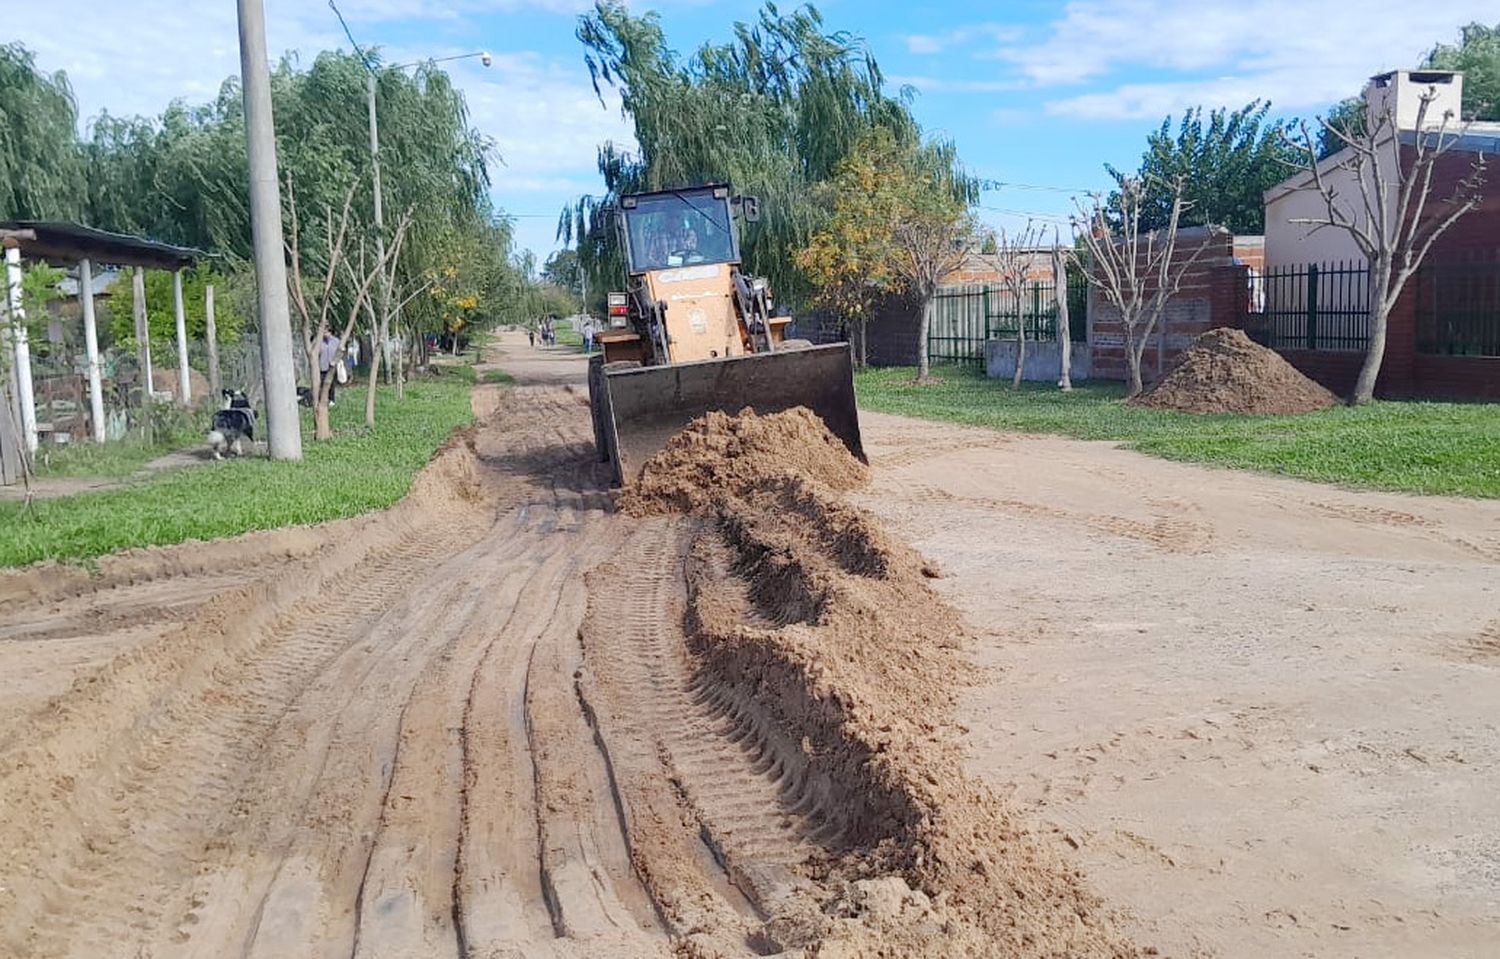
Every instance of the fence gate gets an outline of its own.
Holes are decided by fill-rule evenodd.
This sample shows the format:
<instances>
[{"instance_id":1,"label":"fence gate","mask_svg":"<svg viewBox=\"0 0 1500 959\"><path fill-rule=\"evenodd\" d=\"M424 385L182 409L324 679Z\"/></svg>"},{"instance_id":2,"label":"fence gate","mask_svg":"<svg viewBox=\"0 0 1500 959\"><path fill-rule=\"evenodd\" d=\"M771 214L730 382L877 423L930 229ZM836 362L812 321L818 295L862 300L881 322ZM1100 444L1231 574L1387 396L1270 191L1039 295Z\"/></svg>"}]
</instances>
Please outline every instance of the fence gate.
<instances>
[{"instance_id":1,"label":"fence gate","mask_svg":"<svg viewBox=\"0 0 1500 959\"><path fill-rule=\"evenodd\" d=\"M1018 325L1024 322L1027 340L1054 341L1057 333L1057 314L1054 283L1030 282L1020 302L997 284L970 284L940 288L929 307L928 350L930 363L983 367L985 362L985 341L993 339L1017 339ZM1081 343L1087 341L1087 281L1080 275L1069 274L1068 279L1070 340Z\"/></svg>"}]
</instances>

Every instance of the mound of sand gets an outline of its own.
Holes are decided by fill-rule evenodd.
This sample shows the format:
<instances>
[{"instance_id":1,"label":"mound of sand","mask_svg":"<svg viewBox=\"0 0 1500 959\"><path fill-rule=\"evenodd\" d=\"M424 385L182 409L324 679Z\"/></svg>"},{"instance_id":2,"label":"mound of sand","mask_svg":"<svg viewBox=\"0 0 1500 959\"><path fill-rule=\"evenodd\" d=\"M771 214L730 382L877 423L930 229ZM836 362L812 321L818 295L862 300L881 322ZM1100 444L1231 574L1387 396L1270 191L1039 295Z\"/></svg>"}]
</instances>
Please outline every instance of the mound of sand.
<instances>
[{"instance_id":1,"label":"mound of sand","mask_svg":"<svg viewBox=\"0 0 1500 959\"><path fill-rule=\"evenodd\" d=\"M620 493L617 503L622 511L635 516L696 511L708 506L717 495L742 492L776 477L793 477L818 483L837 491L848 491L868 482L868 470L816 415L802 406L763 416L749 409L732 416L716 410L694 420L646 463L638 480Z\"/></svg>"},{"instance_id":2,"label":"mound of sand","mask_svg":"<svg viewBox=\"0 0 1500 959\"><path fill-rule=\"evenodd\" d=\"M1187 350L1183 352L1167 375L1131 402L1138 406L1208 414L1290 415L1313 412L1337 405L1339 398L1294 368L1274 351L1251 341L1242 330L1216 329L1206 332Z\"/></svg>"}]
</instances>

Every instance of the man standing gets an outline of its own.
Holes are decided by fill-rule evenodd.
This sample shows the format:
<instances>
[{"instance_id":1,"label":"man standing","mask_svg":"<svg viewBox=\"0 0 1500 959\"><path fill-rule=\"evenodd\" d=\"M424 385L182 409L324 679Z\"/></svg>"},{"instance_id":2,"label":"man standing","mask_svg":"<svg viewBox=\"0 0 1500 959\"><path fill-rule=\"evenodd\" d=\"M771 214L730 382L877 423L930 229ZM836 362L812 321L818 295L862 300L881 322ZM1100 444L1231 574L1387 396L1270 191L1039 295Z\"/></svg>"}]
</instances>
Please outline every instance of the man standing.
<instances>
[{"instance_id":1,"label":"man standing","mask_svg":"<svg viewBox=\"0 0 1500 959\"><path fill-rule=\"evenodd\" d=\"M593 350L594 332L593 322L591 318L585 317L582 326L582 332L586 354L591 354Z\"/></svg>"},{"instance_id":2,"label":"man standing","mask_svg":"<svg viewBox=\"0 0 1500 959\"><path fill-rule=\"evenodd\" d=\"M337 376L336 362L338 351L338 341L329 331L325 330L319 347L319 368L322 381L327 384L329 406L334 405L336 396Z\"/></svg>"}]
</instances>

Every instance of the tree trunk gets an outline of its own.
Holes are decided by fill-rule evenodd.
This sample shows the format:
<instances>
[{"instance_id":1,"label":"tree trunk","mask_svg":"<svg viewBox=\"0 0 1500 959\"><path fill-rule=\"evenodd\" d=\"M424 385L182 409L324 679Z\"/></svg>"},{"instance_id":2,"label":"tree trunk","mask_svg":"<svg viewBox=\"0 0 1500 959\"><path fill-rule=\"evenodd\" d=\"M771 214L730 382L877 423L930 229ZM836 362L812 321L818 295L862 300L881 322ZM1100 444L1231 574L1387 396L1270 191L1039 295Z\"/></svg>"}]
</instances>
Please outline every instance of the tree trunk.
<instances>
[{"instance_id":1,"label":"tree trunk","mask_svg":"<svg viewBox=\"0 0 1500 959\"><path fill-rule=\"evenodd\" d=\"M933 297L929 295L923 295L920 304L918 335L918 355L917 380L922 383L929 378L930 372L928 341L930 322L929 308Z\"/></svg>"},{"instance_id":2,"label":"tree trunk","mask_svg":"<svg viewBox=\"0 0 1500 959\"><path fill-rule=\"evenodd\" d=\"M330 440L332 437L329 408L326 390L320 390L318 395L314 413L315 423L315 440L321 441Z\"/></svg>"},{"instance_id":3,"label":"tree trunk","mask_svg":"<svg viewBox=\"0 0 1500 959\"><path fill-rule=\"evenodd\" d=\"M1364 359L1349 401L1351 405L1362 405L1372 400L1385 351L1388 315L1380 294L1372 292L1369 314L1369 340Z\"/></svg>"},{"instance_id":4,"label":"tree trunk","mask_svg":"<svg viewBox=\"0 0 1500 959\"><path fill-rule=\"evenodd\" d=\"M1016 367L1012 383L1013 390L1019 390L1022 384L1027 343L1024 326L1025 318L1018 309L1018 347Z\"/></svg>"},{"instance_id":5,"label":"tree trunk","mask_svg":"<svg viewBox=\"0 0 1500 959\"><path fill-rule=\"evenodd\" d=\"M859 353L859 369L868 369L868 339L867 335L868 323L868 319L861 321L858 325Z\"/></svg>"},{"instance_id":6,"label":"tree trunk","mask_svg":"<svg viewBox=\"0 0 1500 959\"><path fill-rule=\"evenodd\" d=\"M1127 333L1127 350L1126 350L1128 370L1127 400L1133 398L1143 392L1143 385L1141 373L1142 358L1146 344L1146 338L1137 339L1135 335Z\"/></svg>"},{"instance_id":7,"label":"tree trunk","mask_svg":"<svg viewBox=\"0 0 1500 959\"><path fill-rule=\"evenodd\" d=\"M373 429L375 425L376 401L378 379L381 363L381 351L377 349L372 349L366 397L365 419L367 427Z\"/></svg>"}]
</instances>

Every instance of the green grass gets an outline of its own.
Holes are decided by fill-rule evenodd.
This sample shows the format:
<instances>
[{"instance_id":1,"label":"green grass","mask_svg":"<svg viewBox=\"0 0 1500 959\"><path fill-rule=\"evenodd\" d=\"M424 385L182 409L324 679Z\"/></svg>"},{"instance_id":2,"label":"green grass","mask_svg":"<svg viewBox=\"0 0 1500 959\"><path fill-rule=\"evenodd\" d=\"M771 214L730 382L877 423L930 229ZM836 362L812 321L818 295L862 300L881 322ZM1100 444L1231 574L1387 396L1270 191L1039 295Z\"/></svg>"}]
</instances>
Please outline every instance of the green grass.
<instances>
[{"instance_id":1,"label":"green grass","mask_svg":"<svg viewBox=\"0 0 1500 959\"><path fill-rule=\"evenodd\" d=\"M209 414L162 407L157 415L154 442L147 442L136 427L122 440L105 443L80 442L59 446L48 444L38 450L34 472L38 478L93 478L113 480L125 479L138 472L152 459L201 442L208 427Z\"/></svg>"},{"instance_id":2,"label":"green grass","mask_svg":"<svg viewBox=\"0 0 1500 959\"><path fill-rule=\"evenodd\" d=\"M856 386L861 406L872 410L1011 431L1055 433L1078 438L1121 441L1138 450L1169 459L1249 469L1350 486L1430 494L1500 497L1500 406L1489 404L1378 402L1357 408L1343 407L1297 417L1204 416L1124 406L1120 385L1087 383L1066 394L1047 384L1028 384L1016 393L1004 382L988 379L977 371L948 367L935 371L942 381L930 386L915 386L911 369L869 370L857 375Z\"/></svg>"},{"instance_id":3,"label":"green grass","mask_svg":"<svg viewBox=\"0 0 1500 959\"><path fill-rule=\"evenodd\" d=\"M249 531L332 520L388 507L406 494L415 475L455 427L472 421L468 386L457 377L443 377L408 383L404 402L382 388L377 430L363 427L363 402L340 403L331 410L335 439L321 444L310 440L311 412L304 411L304 460L299 463L274 462L258 456L178 469L123 488L36 501L28 515L17 502L0 502L0 566L19 566L46 559L80 561L129 547L174 544L189 539L216 539Z\"/></svg>"},{"instance_id":4,"label":"green grass","mask_svg":"<svg viewBox=\"0 0 1500 959\"><path fill-rule=\"evenodd\" d=\"M488 384L499 384L510 385L516 382L515 377L506 371L497 369L485 370L481 378L482 382Z\"/></svg>"},{"instance_id":5,"label":"green grass","mask_svg":"<svg viewBox=\"0 0 1500 959\"><path fill-rule=\"evenodd\" d=\"M570 327L559 324L554 329L556 345L573 347L582 350L584 342L582 335Z\"/></svg>"}]
</instances>

